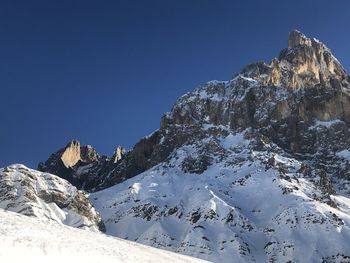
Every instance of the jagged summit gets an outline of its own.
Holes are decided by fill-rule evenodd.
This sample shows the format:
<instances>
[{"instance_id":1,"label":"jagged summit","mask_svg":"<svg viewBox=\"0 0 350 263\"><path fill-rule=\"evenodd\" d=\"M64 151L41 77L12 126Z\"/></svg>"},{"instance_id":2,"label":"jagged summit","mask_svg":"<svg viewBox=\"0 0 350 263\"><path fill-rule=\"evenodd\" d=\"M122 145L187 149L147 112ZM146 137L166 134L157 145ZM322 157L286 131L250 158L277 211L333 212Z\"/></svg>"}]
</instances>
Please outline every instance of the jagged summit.
<instances>
[{"instance_id":1,"label":"jagged summit","mask_svg":"<svg viewBox=\"0 0 350 263\"><path fill-rule=\"evenodd\" d=\"M112 157L114 161L114 163L116 163L121 160L126 152L125 148L121 146L117 146L117 147L114 152L113 157Z\"/></svg>"},{"instance_id":2,"label":"jagged summit","mask_svg":"<svg viewBox=\"0 0 350 263\"><path fill-rule=\"evenodd\" d=\"M62 152L61 157L61 159L66 168L73 167L81 158L81 151L80 142L77 140L72 140L72 141L68 143Z\"/></svg>"},{"instance_id":3,"label":"jagged summit","mask_svg":"<svg viewBox=\"0 0 350 263\"><path fill-rule=\"evenodd\" d=\"M71 168L75 166L79 161L85 163L90 163L96 161L100 158L99 154L96 151L91 145L81 146L80 142L77 139L70 141L64 148L60 150L55 154L55 158L60 158L66 168Z\"/></svg>"},{"instance_id":4,"label":"jagged summit","mask_svg":"<svg viewBox=\"0 0 350 263\"><path fill-rule=\"evenodd\" d=\"M298 30L294 30L289 33L288 42L288 47L281 51L278 58L274 59L268 64L261 62L251 64L244 68L241 73L245 76L260 81L262 85L267 85L284 86L293 89L305 88L312 87L316 85L323 85L334 88L348 87L350 82L349 77L343 67L326 46L315 38L308 38Z\"/></svg>"},{"instance_id":5,"label":"jagged summit","mask_svg":"<svg viewBox=\"0 0 350 263\"><path fill-rule=\"evenodd\" d=\"M81 146L83 145L81 145L79 140L73 139L75 140L70 141L66 146L55 153L50 157L52 157L50 161L48 160L50 162L56 162L60 160L66 168L71 168L75 166L78 162L89 163L97 161L101 158L94 148L90 145Z\"/></svg>"},{"instance_id":6,"label":"jagged summit","mask_svg":"<svg viewBox=\"0 0 350 263\"><path fill-rule=\"evenodd\" d=\"M304 45L311 46L311 39L306 37L303 33L295 29L290 32L288 38L288 48L293 48L300 45Z\"/></svg>"},{"instance_id":7,"label":"jagged summit","mask_svg":"<svg viewBox=\"0 0 350 263\"><path fill-rule=\"evenodd\" d=\"M57 174L61 177L67 180L80 189L89 190L92 188L96 187L96 182L100 180L100 174L103 174L104 170L109 170L119 161L123 158L126 151L122 146L118 146L114 152L113 156L109 157L98 154L96 150L90 145L81 145L79 140L74 139L68 143L65 147L52 154L47 161L43 162L38 165L38 171L49 172L53 174Z\"/></svg>"}]
</instances>

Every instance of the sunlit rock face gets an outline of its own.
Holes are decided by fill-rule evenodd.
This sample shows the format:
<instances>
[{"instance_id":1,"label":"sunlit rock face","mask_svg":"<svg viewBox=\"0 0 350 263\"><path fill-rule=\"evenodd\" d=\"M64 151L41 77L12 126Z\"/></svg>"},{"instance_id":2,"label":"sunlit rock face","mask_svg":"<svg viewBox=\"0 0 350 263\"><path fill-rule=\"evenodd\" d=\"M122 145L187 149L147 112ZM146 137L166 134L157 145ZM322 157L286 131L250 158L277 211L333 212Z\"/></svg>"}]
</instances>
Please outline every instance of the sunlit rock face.
<instances>
[{"instance_id":1,"label":"sunlit rock face","mask_svg":"<svg viewBox=\"0 0 350 263\"><path fill-rule=\"evenodd\" d=\"M70 168L68 167L73 167L77 162L81 160L81 155L80 142L78 141L73 141L69 143L64 150L61 156L61 159L65 167Z\"/></svg>"},{"instance_id":2,"label":"sunlit rock face","mask_svg":"<svg viewBox=\"0 0 350 263\"><path fill-rule=\"evenodd\" d=\"M296 30L289 33L288 48L282 50L278 59L273 59L270 65L260 62L246 66L234 79L227 81L212 81L181 97L176 103L171 112L163 118L162 127L178 125L194 125L198 123L206 123L216 125L223 125L233 130L240 130L252 127L271 139L276 143L291 152L309 152L314 153L317 149L317 137L309 127L313 125L315 121L326 121L339 120L344 121L344 125L350 121L349 77L341 65L324 44L315 39L311 39Z\"/></svg>"},{"instance_id":3,"label":"sunlit rock face","mask_svg":"<svg viewBox=\"0 0 350 263\"><path fill-rule=\"evenodd\" d=\"M91 145L82 146L78 140L74 140L70 142L63 148L52 154L48 160L38 165L38 170L58 175L67 180L79 189L90 190L95 188L101 180L101 176L105 176L104 172L110 169L114 164L116 157L101 156L97 152ZM121 160L125 151L121 146L118 157Z\"/></svg>"},{"instance_id":4,"label":"sunlit rock face","mask_svg":"<svg viewBox=\"0 0 350 263\"><path fill-rule=\"evenodd\" d=\"M73 167L80 161L84 162L85 163L90 163L98 160L99 156L94 148L90 145L85 146L81 146L79 141L75 140L74 140L67 144L67 145L61 152L61 157L60 158L63 163L65 167L69 168Z\"/></svg>"},{"instance_id":5,"label":"sunlit rock face","mask_svg":"<svg viewBox=\"0 0 350 263\"><path fill-rule=\"evenodd\" d=\"M125 148L121 147L123 146L118 146L114 152L113 159L114 159L114 163L116 163L121 160L126 152Z\"/></svg>"},{"instance_id":6,"label":"sunlit rock face","mask_svg":"<svg viewBox=\"0 0 350 263\"><path fill-rule=\"evenodd\" d=\"M349 86L349 78L346 72L338 60L334 57L329 49L322 43L315 39L308 38L299 31L292 31L289 35L288 44L288 48L282 50L279 55L278 59L273 59L269 65L262 62L249 65L241 71L243 75L260 81L264 85L273 85L277 86L281 85L288 88L295 89L313 87L317 85L325 86L329 88L339 89L343 86Z\"/></svg>"}]
</instances>

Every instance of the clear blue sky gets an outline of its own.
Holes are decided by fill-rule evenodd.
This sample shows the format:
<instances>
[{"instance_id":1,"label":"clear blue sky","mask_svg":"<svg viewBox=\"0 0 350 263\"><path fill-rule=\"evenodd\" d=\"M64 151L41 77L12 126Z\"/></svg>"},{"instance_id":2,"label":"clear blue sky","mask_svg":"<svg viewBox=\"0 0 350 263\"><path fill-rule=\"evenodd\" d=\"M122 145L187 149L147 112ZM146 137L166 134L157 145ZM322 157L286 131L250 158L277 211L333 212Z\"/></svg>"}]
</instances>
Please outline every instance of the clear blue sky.
<instances>
[{"instance_id":1,"label":"clear blue sky","mask_svg":"<svg viewBox=\"0 0 350 263\"><path fill-rule=\"evenodd\" d=\"M172 105L179 96L212 79L227 80L245 65L260 60L270 61L286 45L288 32L295 28L326 43L346 68L350 69L349 35L350 21L350 1L301 0L283 1L258 0L254 1L187 0L93 1L56 0L30 1L2 0L0 6L0 166L16 163L22 163L35 168L38 162L44 160L54 151L63 146L71 139L78 139L84 144L91 144L102 154L111 155L115 147L120 144L130 148L142 137L157 129L163 113L170 110Z\"/></svg>"}]
</instances>

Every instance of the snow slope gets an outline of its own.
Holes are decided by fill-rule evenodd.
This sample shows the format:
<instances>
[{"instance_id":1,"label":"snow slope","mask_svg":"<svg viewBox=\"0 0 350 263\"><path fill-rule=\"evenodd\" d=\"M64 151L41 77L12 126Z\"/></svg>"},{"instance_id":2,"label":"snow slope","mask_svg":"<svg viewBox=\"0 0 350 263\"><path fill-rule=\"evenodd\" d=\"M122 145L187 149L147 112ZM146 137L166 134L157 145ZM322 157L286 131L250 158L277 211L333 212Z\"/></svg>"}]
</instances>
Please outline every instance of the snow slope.
<instances>
[{"instance_id":1,"label":"snow slope","mask_svg":"<svg viewBox=\"0 0 350 263\"><path fill-rule=\"evenodd\" d=\"M10 166L0 169L0 208L25 215L39 218L46 221L55 221L64 224L80 228L85 228L96 231L104 227L100 217L89 201L87 194L79 190L67 181L57 176L47 173L43 173L29 168L20 164L15 164Z\"/></svg>"},{"instance_id":2,"label":"snow slope","mask_svg":"<svg viewBox=\"0 0 350 263\"><path fill-rule=\"evenodd\" d=\"M34 218L30 218L16 213L8 212L0 209L0 262L24 262L28 263L35 262L79 262L90 263L109 262L129 262L133 263L140 262L201 262L200 260L157 249L107 236L99 233L61 225L55 222L44 222Z\"/></svg>"},{"instance_id":3,"label":"snow slope","mask_svg":"<svg viewBox=\"0 0 350 263\"><path fill-rule=\"evenodd\" d=\"M191 145L185 145L174 152L168 162L160 164L137 176L122 183L91 195L91 200L103 219L108 233L122 238L216 262L255 262L323 262L348 262L350 258L350 199L340 195L331 195L333 207L322 201L323 192L318 189L313 181L301 172L301 162L289 157L280 149L274 152L256 151L249 146L253 141L247 139L249 131L245 132L221 137L208 137ZM201 148L212 149L217 149L210 158L214 159L213 164L200 174L184 172L185 159L200 160Z\"/></svg>"}]
</instances>

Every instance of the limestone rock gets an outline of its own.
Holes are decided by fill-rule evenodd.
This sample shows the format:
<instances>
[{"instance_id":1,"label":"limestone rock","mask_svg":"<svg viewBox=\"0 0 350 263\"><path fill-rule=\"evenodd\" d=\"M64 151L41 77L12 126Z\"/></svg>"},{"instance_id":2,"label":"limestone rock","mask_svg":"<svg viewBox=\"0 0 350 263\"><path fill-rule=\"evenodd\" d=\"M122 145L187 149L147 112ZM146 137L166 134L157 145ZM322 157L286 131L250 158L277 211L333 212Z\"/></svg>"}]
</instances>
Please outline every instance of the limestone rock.
<instances>
[{"instance_id":1,"label":"limestone rock","mask_svg":"<svg viewBox=\"0 0 350 263\"><path fill-rule=\"evenodd\" d=\"M109 157L99 155L95 149L90 145L82 146L79 141L73 140L67 144L67 146L52 154L48 160L38 165L38 170L41 171L51 173L59 176L62 178L67 180L79 189L82 189L88 191L92 191L98 189L100 184L105 181L107 176L126 155L126 151L123 147L119 146L116 149L113 156Z\"/></svg>"},{"instance_id":2,"label":"limestone rock","mask_svg":"<svg viewBox=\"0 0 350 263\"><path fill-rule=\"evenodd\" d=\"M288 44L288 48L282 50L279 55L278 59L274 59L268 64L261 62L249 65L243 69L241 73L246 76L260 81L264 85L284 86L293 89L306 88L313 87L317 85L325 86L329 88L340 88L341 85L346 88L349 84L349 77L342 66L327 47L316 39L310 39L300 32L295 30L289 34ZM347 93L350 90L346 89Z\"/></svg>"},{"instance_id":3,"label":"limestone rock","mask_svg":"<svg viewBox=\"0 0 350 263\"><path fill-rule=\"evenodd\" d=\"M80 142L76 140L73 140L67 145L63 151L62 156L61 154L61 159L66 168L73 167L80 159L81 161L81 155Z\"/></svg>"}]
</instances>

